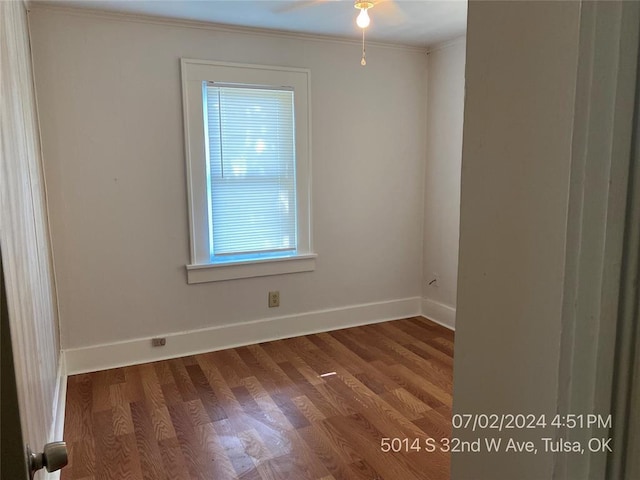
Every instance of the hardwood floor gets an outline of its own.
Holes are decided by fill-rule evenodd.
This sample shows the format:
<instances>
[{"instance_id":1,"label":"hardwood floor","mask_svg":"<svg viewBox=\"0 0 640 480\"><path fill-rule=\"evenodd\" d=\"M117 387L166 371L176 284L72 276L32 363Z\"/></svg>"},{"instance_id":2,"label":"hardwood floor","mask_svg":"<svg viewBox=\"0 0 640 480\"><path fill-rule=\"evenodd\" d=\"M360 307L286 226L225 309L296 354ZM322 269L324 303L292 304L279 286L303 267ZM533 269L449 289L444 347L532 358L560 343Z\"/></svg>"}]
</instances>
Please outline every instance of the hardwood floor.
<instances>
[{"instance_id":1,"label":"hardwood floor","mask_svg":"<svg viewBox=\"0 0 640 480\"><path fill-rule=\"evenodd\" d=\"M426 438L449 437L451 428L453 332L419 317L208 353L199 355L69 377L64 437L68 444L70 463L62 472L62 480L116 479L299 480L437 480L449 478L449 455L438 451L431 453L424 451ZM382 438L403 439L398 453L380 451ZM423 451L406 451L417 438Z\"/></svg>"}]
</instances>

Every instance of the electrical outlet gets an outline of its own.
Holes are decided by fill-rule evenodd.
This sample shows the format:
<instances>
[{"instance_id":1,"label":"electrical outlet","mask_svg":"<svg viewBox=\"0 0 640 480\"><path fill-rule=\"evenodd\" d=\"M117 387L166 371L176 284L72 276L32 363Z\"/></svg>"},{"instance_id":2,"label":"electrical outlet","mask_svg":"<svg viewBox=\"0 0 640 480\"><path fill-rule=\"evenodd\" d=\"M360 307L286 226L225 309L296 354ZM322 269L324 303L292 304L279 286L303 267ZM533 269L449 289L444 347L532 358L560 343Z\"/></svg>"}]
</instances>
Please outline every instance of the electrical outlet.
<instances>
[{"instance_id":1,"label":"electrical outlet","mask_svg":"<svg viewBox=\"0 0 640 480\"><path fill-rule=\"evenodd\" d=\"M270 291L268 297L268 304L269 308L279 307L280 303L280 295L279 291Z\"/></svg>"},{"instance_id":2,"label":"electrical outlet","mask_svg":"<svg viewBox=\"0 0 640 480\"><path fill-rule=\"evenodd\" d=\"M152 346L154 347L158 347L165 346L166 344L166 338L162 337L160 338L152 338Z\"/></svg>"}]
</instances>

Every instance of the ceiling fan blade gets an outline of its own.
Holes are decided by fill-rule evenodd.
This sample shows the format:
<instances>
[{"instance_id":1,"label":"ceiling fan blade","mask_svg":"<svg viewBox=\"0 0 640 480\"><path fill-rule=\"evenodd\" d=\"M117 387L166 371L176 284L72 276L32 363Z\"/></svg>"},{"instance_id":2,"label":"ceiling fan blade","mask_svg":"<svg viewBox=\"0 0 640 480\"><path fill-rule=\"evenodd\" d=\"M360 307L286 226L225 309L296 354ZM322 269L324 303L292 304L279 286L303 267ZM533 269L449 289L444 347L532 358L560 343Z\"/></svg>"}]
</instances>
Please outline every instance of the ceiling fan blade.
<instances>
[{"instance_id":1,"label":"ceiling fan blade","mask_svg":"<svg viewBox=\"0 0 640 480\"><path fill-rule=\"evenodd\" d=\"M314 6L331 0L296 0L294 1L285 1L277 2L283 4L271 10L277 14L282 13L286 13L297 10L305 8Z\"/></svg>"},{"instance_id":2,"label":"ceiling fan blade","mask_svg":"<svg viewBox=\"0 0 640 480\"><path fill-rule=\"evenodd\" d=\"M399 4L396 0L377 0L374 5L375 7L372 14L377 16L382 19L387 23L393 25L398 25L407 21L407 16L403 11Z\"/></svg>"}]
</instances>

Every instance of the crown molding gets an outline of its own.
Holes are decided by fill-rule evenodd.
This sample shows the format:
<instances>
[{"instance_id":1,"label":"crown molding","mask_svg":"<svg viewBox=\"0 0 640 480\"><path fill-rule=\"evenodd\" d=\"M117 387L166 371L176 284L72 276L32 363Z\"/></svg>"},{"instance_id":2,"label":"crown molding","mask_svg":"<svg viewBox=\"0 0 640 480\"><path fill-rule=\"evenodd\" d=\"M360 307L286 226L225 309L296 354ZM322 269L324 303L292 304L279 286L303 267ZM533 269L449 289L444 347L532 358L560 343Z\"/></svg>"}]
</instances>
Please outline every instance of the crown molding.
<instances>
[{"instance_id":1,"label":"crown molding","mask_svg":"<svg viewBox=\"0 0 640 480\"><path fill-rule=\"evenodd\" d=\"M206 30L217 32L223 32L277 38L285 38L339 44L360 45L362 40L346 37L312 34L254 27L248 27L193 20L179 19L166 17L129 13L114 12L98 9L83 8L58 5L47 2L30 0L26 0L27 12L39 10L85 17L99 17L115 21L123 21ZM419 46L381 42L367 41L367 47L396 49L427 53L429 49L425 46Z\"/></svg>"},{"instance_id":2,"label":"crown molding","mask_svg":"<svg viewBox=\"0 0 640 480\"><path fill-rule=\"evenodd\" d=\"M445 42L436 44L427 48L425 53L428 55L437 51L443 50L451 47L466 43L466 34Z\"/></svg>"}]
</instances>

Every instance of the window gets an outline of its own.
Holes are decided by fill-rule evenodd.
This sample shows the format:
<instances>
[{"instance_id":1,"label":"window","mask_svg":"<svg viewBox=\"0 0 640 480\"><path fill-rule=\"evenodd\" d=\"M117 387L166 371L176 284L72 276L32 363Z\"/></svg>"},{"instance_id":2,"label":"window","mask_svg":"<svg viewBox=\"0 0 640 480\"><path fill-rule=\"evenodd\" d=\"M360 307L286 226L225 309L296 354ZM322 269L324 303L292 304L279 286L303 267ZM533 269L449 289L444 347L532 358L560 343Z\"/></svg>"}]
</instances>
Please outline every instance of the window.
<instances>
[{"instance_id":1,"label":"window","mask_svg":"<svg viewBox=\"0 0 640 480\"><path fill-rule=\"evenodd\" d=\"M309 106L309 70L210 62L182 59L182 79L191 240L191 264L187 266L188 282L193 283L306 271L315 269L315 256L311 249L310 217Z\"/></svg>"},{"instance_id":2,"label":"window","mask_svg":"<svg viewBox=\"0 0 640 480\"><path fill-rule=\"evenodd\" d=\"M205 151L208 168L208 182L210 255L213 262L225 262L231 259L250 259L292 254L297 250L295 184L294 95L293 89L282 87L270 89L256 86L205 84L203 88L205 129Z\"/></svg>"}]
</instances>

